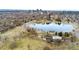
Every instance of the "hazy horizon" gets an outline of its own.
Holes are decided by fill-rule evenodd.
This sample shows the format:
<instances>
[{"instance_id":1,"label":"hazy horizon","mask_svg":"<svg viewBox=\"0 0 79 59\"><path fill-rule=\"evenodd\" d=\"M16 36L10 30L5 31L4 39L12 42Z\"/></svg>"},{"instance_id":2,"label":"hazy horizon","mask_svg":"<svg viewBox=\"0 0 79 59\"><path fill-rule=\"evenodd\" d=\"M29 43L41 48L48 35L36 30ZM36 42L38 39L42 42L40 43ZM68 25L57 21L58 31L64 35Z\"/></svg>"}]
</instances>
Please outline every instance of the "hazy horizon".
<instances>
[{"instance_id":1,"label":"hazy horizon","mask_svg":"<svg viewBox=\"0 0 79 59\"><path fill-rule=\"evenodd\" d=\"M79 5L79 1L77 0L0 0L0 9L6 9L19 10L34 10L38 9L47 10L53 10L64 11L62 10L71 11L79 11L79 7L78 9Z\"/></svg>"}]
</instances>

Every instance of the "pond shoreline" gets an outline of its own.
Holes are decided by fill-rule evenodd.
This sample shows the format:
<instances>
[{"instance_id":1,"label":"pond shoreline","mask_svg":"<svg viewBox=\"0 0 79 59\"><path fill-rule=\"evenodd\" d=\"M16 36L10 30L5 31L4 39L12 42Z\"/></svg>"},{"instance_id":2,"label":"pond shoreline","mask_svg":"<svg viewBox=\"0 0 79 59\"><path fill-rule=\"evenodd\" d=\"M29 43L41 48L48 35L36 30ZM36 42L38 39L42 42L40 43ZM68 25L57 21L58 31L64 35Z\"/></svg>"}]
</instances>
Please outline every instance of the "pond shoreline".
<instances>
[{"instance_id":1,"label":"pond shoreline","mask_svg":"<svg viewBox=\"0 0 79 59\"><path fill-rule=\"evenodd\" d=\"M45 24L47 23L43 24L39 23L41 24L36 23L32 23L30 24L29 22L30 27L34 28L35 29L45 31L51 31L64 32L73 32L71 31L75 29L72 24L68 24L64 23L66 24L63 23L59 24L53 23Z\"/></svg>"}]
</instances>

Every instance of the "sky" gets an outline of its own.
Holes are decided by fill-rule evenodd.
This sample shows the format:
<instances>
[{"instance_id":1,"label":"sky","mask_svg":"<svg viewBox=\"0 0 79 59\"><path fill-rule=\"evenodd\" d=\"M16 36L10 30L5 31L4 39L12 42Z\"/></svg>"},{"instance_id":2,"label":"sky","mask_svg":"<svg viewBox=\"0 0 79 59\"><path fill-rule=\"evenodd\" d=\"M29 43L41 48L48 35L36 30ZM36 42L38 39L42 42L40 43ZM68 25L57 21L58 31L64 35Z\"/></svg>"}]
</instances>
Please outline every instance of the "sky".
<instances>
[{"instance_id":1,"label":"sky","mask_svg":"<svg viewBox=\"0 0 79 59\"><path fill-rule=\"evenodd\" d=\"M49 10L78 10L79 12L79 1L77 0L0 0L0 9L20 9L25 10L32 9L36 9Z\"/></svg>"}]
</instances>

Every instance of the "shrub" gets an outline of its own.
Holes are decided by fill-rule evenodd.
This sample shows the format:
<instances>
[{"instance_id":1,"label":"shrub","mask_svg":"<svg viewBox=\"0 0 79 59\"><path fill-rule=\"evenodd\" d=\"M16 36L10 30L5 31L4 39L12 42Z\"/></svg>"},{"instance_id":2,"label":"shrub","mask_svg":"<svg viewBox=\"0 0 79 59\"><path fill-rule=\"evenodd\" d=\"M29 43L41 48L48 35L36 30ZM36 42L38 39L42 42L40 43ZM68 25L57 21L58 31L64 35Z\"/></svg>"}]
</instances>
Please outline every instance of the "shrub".
<instances>
[{"instance_id":1,"label":"shrub","mask_svg":"<svg viewBox=\"0 0 79 59\"><path fill-rule=\"evenodd\" d=\"M18 46L16 42L14 42L10 44L9 48L12 49L17 48L17 46Z\"/></svg>"},{"instance_id":2,"label":"shrub","mask_svg":"<svg viewBox=\"0 0 79 59\"><path fill-rule=\"evenodd\" d=\"M51 50L51 48L47 46L46 46L42 49L45 50Z\"/></svg>"},{"instance_id":3,"label":"shrub","mask_svg":"<svg viewBox=\"0 0 79 59\"><path fill-rule=\"evenodd\" d=\"M61 33L60 31L59 36L63 36L62 31Z\"/></svg>"}]
</instances>

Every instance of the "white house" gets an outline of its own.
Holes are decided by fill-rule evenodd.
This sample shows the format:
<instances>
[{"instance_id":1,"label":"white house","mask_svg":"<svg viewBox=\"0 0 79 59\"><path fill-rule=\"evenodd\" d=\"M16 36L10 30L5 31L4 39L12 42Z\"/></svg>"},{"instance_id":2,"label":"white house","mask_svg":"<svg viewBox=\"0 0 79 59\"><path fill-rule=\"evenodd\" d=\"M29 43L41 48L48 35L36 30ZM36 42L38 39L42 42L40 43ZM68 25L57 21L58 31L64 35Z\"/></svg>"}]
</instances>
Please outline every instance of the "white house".
<instances>
[{"instance_id":1,"label":"white house","mask_svg":"<svg viewBox=\"0 0 79 59\"><path fill-rule=\"evenodd\" d=\"M58 36L52 36L52 39L55 40L62 40L62 37Z\"/></svg>"}]
</instances>

